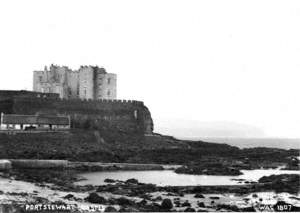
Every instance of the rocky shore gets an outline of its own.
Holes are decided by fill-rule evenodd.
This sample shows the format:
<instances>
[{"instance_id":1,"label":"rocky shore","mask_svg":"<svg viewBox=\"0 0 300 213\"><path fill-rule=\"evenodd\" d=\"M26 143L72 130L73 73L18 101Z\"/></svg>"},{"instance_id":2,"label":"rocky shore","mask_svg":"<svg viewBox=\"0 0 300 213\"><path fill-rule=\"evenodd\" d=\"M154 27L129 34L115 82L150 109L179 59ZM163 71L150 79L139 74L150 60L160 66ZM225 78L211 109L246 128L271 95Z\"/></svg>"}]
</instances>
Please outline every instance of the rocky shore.
<instances>
[{"instance_id":1,"label":"rocky shore","mask_svg":"<svg viewBox=\"0 0 300 213\"><path fill-rule=\"evenodd\" d=\"M286 205L290 207L293 211L300 211L299 198L299 175L283 175L263 177L256 183L252 183L244 185L220 186L157 186L153 184L144 184L135 179L129 179L125 181L106 179L106 185L97 186L91 185L87 185L81 186L74 183L80 179L75 170L56 170L26 169L22 170L18 169L11 169L13 170L1 173L0 190L0 200L1 208L13 208L19 212L24 212L24 209L36 204L45 205L72 206L67 212L87 212L85 208L104 208L101 210L110 211L133 212L137 211L141 212L184 211L190 212L195 211L259 211L263 208L282 208Z\"/></svg>"},{"instance_id":2,"label":"rocky shore","mask_svg":"<svg viewBox=\"0 0 300 213\"><path fill-rule=\"evenodd\" d=\"M85 208L89 207L102 208L107 211L230 211L253 211L268 207L277 208L276 206L292 205L293 210L299 210L299 176L284 176L267 178L254 182L249 182L243 185L225 186L162 186L140 183L133 178L126 181L108 180L106 185L99 186L89 185L78 185L74 183L80 180L77 172L88 171L142 170L159 170L173 167L177 173L216 175L240 175L242 170L249 170L263 168L277 168L281 166L287 168L296 168L300 164L292 158L299 156L299 150L287 150L267 148L260 148L242 149L224 144L220 144L178 140L172 137L155 134L150 136L129 134L119 131L72 130L69 134L63 135L42 134L9 136L5 134L0 142L0 158L5 159L10 159L12 163L9 167L7 162L3 162L3 167L8 169L0 174L0 212L23 212L26 207L38 204L45 205L69 205L69 212L88 212ZM49 163L51 159L60 159L60 163ZM35 160L38 159L50 159L42 163ZM32 161L22 160L18 159L32 159ZM26 212L34 211L27 208ZM14 209L9 209L12 205Z\"/></svg>"}]
</instances>

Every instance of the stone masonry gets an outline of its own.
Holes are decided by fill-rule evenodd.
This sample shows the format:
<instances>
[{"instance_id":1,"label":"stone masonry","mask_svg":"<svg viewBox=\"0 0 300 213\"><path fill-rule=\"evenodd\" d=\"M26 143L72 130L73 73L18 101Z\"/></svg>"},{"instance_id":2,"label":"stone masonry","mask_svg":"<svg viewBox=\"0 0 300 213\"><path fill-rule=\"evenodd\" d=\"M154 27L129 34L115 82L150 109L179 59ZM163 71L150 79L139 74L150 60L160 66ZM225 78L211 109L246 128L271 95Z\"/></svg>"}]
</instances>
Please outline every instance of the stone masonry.
<instances>
[{"instance_id":1,"label":"stone masonry","mask_svg":"<svg viewBox=\"0 0 300 213\"><path fill-rule=\"evenodd\" d=\"M100 68L96 66L82 66L77 70L72 70L66 66L58 66L52 64L49 68L45 67L43 71L34 71L33 82L33 90L37 92L46 93L58 93L60 98L69 99L90 99L94 100L107 99L117 99L117 78L116 74L111 73L107 73L104 68Z\"/></svg>"}]
</instances>

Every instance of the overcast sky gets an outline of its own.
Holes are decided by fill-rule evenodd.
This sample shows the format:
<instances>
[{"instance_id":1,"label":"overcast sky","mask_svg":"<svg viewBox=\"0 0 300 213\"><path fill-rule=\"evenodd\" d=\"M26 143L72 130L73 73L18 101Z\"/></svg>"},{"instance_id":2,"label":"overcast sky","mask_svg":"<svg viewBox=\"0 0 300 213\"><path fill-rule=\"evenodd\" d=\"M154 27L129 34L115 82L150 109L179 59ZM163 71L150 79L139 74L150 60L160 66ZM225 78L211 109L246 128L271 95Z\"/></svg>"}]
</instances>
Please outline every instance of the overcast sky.
<instances>
[{"instance_id":1,"label":"overcast sky","mask_svg":"<svg viewBox=\"0 0 300 213\"><path fill-rule=\"evenodd\" d=\"M151 111L155 124L155 131L177 135L202 136L213 135L215 127L216 136L257 136L280 137L300 137L300 1L253 0L245 1L238 0L234 1L164 0L109 0L105 1L97 0L42 0L0 1L0 89L32 89L32 71L53 63L77 69L81 65L97 65L105 67L107 71L118 74L118 98L143 100Z\"/></svg>"}]
</instances>

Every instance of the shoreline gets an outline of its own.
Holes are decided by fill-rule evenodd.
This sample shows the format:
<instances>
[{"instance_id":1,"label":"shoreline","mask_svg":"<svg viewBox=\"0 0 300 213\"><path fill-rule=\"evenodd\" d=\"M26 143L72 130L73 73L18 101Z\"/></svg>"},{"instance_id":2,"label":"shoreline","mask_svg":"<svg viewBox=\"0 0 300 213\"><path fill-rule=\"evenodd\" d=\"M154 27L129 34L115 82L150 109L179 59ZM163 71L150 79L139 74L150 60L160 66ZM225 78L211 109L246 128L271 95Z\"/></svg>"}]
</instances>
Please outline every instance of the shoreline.
<instances>
[{"instance_id":1,"label":"shoreline","mask_svg":"<svg viewBox=\"0 0 300 213\"><path fill-rule=\"evenodd\" d=\"M78 186L73 184L76 179L69 178L72 174L58 176L62 171L58 171L47 169L47 174L41 170L26 170L16 171L5 177L0 178L0 207L8 203L20 209L24 209L27 203L49 205L47 204L75 205L78 211L82 206L102 205L105 208L112 207L116 211L153 211L151 212L164 211L217 211L221 210L232 211L257 211L264 206L269 205L275 206L281 201L293 206L294 210L300 211L299 201L300 199L300 193L276 192L272 188L272 183L260 183L244 185L198 186L159 186L152 184L139 183L136 179L128 179L127 181L107 180L107 185L88 185ZM166 209L163 204L165 200L171 200L172 208ZM45 175L49 176L45 180Z\"/></svg>"},{"instance_id":2,"label":"shoreline","mask_svg":"<svg viewBox=\"0 0 300 213\"><path fill-rule=\"evenodd\" d=\"M8 170L12 168L17 169L63 169L81 171L88 171L86 172L93 171L138 171L161 170L174 170L178 168L183 165L178 165L172 164L174 165L160 164L152 164L140 163L142 164L134 163L116 163L110 162L112 163L96 162L76 162L65 160L58 160L36 159L0 159L0 170Z\"/></svg>"}]
</instances>

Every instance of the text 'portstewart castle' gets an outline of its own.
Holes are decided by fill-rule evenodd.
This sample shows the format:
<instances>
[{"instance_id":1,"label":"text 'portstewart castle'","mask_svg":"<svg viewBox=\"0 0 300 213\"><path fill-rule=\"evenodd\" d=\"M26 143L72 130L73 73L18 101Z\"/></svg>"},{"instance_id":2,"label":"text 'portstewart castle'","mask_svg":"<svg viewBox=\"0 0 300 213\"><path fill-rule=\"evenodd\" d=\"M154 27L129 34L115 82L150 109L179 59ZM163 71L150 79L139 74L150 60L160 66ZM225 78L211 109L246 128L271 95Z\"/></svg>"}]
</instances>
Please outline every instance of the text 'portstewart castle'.
<instances>
[{"instance_id":1,"label":"text 'portstewart castle'","mask_svg":"<svg viewBox=\"0 0 300 213\"><path fill-rule=\"evenodd\" d=\"M43 71L34 71L33 84L33 90L37 92L48 93L55 93L59 94L60 98L69 99L90 99L94 100L103 99L117 99L117 78L116 74L111 73L107 73L105 69L97 66L82 66L77 70L72 70L66 66L58 66L52 64L48 69L46 65Z\"/></svg>"}]
</instances>

